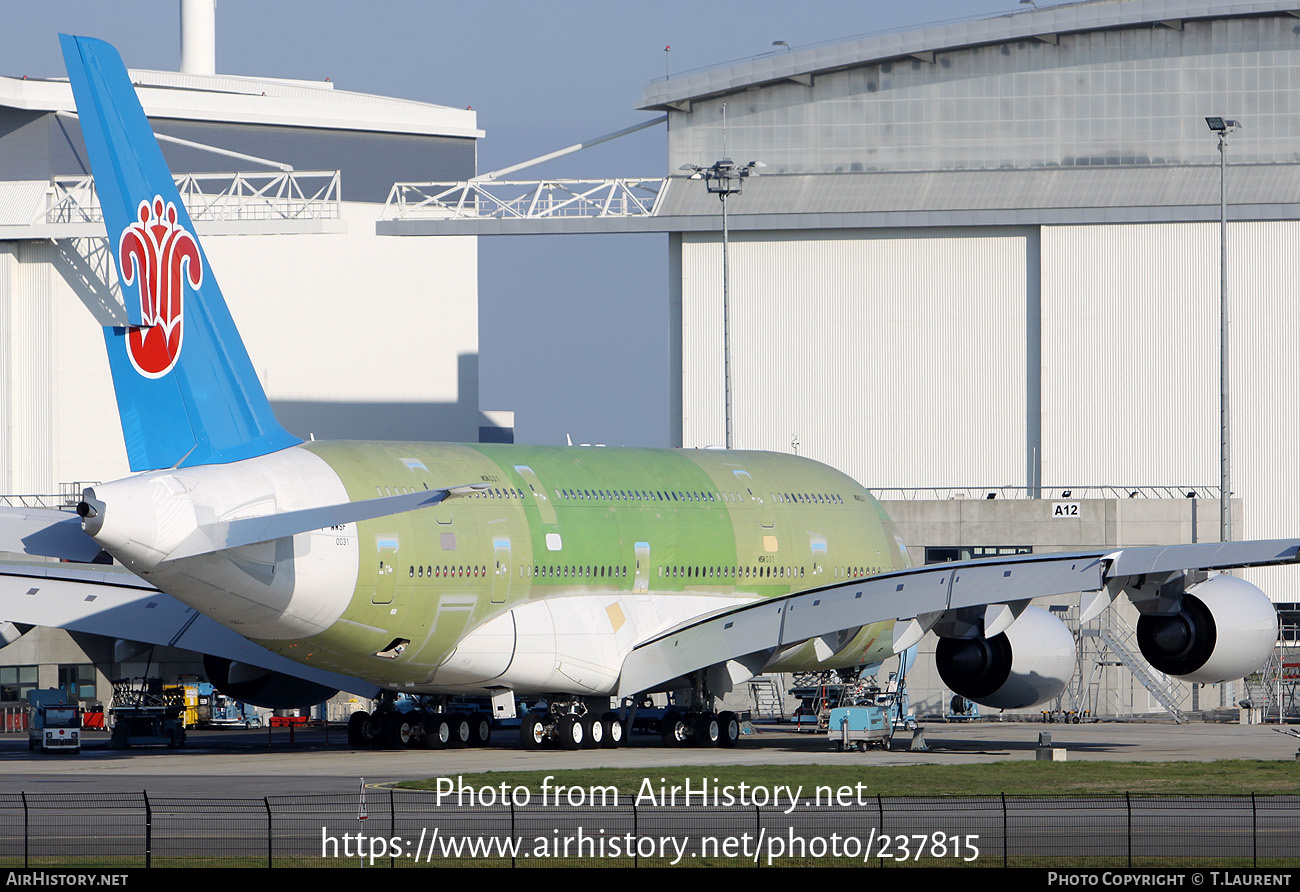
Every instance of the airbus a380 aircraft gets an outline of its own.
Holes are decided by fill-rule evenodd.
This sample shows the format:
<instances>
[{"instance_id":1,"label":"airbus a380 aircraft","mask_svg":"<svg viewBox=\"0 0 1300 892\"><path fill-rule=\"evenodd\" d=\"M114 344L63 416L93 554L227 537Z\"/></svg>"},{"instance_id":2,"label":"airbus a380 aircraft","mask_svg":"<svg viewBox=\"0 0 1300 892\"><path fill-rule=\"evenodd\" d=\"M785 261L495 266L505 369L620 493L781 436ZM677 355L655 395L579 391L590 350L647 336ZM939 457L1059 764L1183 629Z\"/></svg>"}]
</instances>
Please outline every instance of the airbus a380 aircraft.
<instances>
[{"instance_id":1,"label":"airbus a380 aircraft","mask_svg":"<svg viewBox=\"0 0 1300 892\"><path fill-rule=\"evenodd\" d=\"M732 745L740 731L734 713L716 713L716 698L760 672L875 664L935 631L940 672L950 688L978 702L1002 708L1026 707L1058 696L1075 670L1074 639L1060 622L1028 603L1037 596L1083 592L1083 618L1093 618L1124 592L1140 609L1140 648L1157 669L1196 682L1239 678L1264 662L1277 638L1276 614L1267 596L1242 580L1220 574L1191 586L1191 571L1295 562L1298 540L1132 549L909 568L906 551L881 505L844 474L806 459L770 453L358 442L301 442L277 424L117 52L101 41L63 36L63 48L131 325L104 331L133 476L85 490L77 519L55 512L10 514L0 550L85 558L102 548L144 581L193 609L177 611L184 628L210 619L302 667L296 674L336 673L383 691L375 714L356 713L349 729L355 743L482 742L489 730L488 717L455 713L449 697L488 694L508 713L517 694L543 698L548 709L524 717L523 744L616 745L624 733L609 699L665 690L688 691L689 705L664 717L665 742ZM58 625L61 605L76 606L81 629L114 622L111 610L89 617L78 594L50 582L50 594L0 599L8 620ZM235 655L213 636L203 650L260 667L266 658ZM423 695L423 709L401 713L392 706L394 693ZM319 688L308 684L288 692L305 703L320 699ZM236 665L225 680L237 687L248 667Z\"/></svg>"}]
</instances>

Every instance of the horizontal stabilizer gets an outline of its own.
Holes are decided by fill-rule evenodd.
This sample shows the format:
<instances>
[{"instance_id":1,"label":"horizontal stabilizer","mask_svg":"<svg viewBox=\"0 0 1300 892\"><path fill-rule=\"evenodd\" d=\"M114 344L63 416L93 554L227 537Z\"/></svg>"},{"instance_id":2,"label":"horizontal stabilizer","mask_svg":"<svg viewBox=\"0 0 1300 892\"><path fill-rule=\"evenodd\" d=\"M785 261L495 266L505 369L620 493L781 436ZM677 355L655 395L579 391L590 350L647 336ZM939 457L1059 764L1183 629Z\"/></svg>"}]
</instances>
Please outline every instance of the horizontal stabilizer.
<instances>
[{"instance_id":1,"label":"horizontal stabilizer","mask_svg":"<svg viewBox=\"0 0 1300 892\"><path fill-rule=\"evenodd\" d=\"M202 525L167 556L166 560L175 560L277 539L322 529L406 512L435 505L449 498L466 495L489 486L485 482L442 489L427 490L346 503Z\"/></svg>"},{"instance_id":2,"label":"horizontal stabilizer","mask_svg":"<svg viewBox=\"0 0 1300 892\"><path fill-rule=\"evenodd\" d=\"M16 509L0 508L0 552L59 558L68 561L90 562L101 553L101 548L92 538L83 532L80 517L66 512L46 509Z\"/></svg>"}]
</instances>

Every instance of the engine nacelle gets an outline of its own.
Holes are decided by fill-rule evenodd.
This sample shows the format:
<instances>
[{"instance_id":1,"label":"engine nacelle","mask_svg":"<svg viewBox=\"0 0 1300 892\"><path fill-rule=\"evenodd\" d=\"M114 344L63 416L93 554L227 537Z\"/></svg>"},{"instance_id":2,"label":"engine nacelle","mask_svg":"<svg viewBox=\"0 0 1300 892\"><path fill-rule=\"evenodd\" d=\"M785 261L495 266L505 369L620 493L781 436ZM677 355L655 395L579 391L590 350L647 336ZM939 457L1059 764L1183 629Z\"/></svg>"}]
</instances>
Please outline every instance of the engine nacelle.
<instances>
[{"instance_id":1,"label":"engine nacelle","mask_svg":"<svg viewBox=\"0 0 1300 892\"><path fill-rule=\"evenodd\" d=\"M1139 618L1137 630L1139 647L1146 660L1160 672L1194 683L1215 683L1243 677L1259 668L1267 660L1277 641L1278 627L1277 613L1270 599L1256 586L1232 576L1217 575L1194 586L1183 595L1180 611L1170 616L1144 615Z\"/></svg>"},{"instance_id":2,"label":"engine nacelle","mask_svg":"<svg viewBox=\"0 0 1300 892\"><path fill-rule=\"evenodd\" d=\"M220 691L231 698L264 708L277 709L289 709L313 706L331 698L337 690L299 678L223 658L204 655L204 666L210 682Z\"/></svg>"},{"instance_id":3,"label":"engine nacelle","mask_svg":"<svg viewBox=\"0 0 1300 892\"><path fill-rule=\"evenodd\" d=\"M1029 607L1004 632L990 638L940 638L936 652L937 669L945 684L955 692L982 705L1003 709L1025 708L1051 700L1063 692L1074 675L1077 659L1075 641L1068 629L1047 611L1036 607Z\"/></svg>"}]
</instances>

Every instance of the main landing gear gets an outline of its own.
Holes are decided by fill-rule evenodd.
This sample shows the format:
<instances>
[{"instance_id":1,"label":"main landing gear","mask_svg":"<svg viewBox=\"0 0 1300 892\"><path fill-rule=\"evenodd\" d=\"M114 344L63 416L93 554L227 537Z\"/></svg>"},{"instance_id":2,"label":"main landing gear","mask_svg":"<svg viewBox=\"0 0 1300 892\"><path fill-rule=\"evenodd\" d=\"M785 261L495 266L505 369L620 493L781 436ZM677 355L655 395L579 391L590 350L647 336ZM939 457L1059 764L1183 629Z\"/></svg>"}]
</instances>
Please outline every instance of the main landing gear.
<instances>
[{"instance_id":1,"label":"main landing gear","mask_svg":"<svg viewBox=\"0 0 1300 892\"><path fill-rule=\"evenodd\" d=\"M665 746L672 747L688 745L731 748L737 745L740 735L740 720L733 711L714 712L716 698L706 685L703 673L695 673L692 678L692 686L689 705L685 709L671 708L665 713L659 724L660 737Z\"/></svg>"},{"instance_id":2,"label":"main landing gear","mask_svg":"<svg viewBox=\"0 0 1300 892\"><path fill-rule=\"evenodd\" d=\"M520 740L524 749L536 749L546 746L556 746L569 750L604 748L609 749L621 747L624 740L624 727L615 711L607 711L599 715L580 701L551 701L548 712L534 712L524 715L520 727Z\"/></svg>"},{"instance_id":3,"label":"main landing gear","mask_svg":"<svg viewBox=\"0 0 1300 892\"><path fill-rule=\"evenodd\" d=\"M710 711L680 711L670 708L660 721L659 730L663 744L670 747L690 745L705 747L719 746L729 748L737 746L740 735L740 723L736 713L729 711L717 713Z\"/></svg>"},{"instance_id":4,"label":"main landing gear","mask_svg":"<svg viewBox=\"0 0 1300 892\"><path fill-rule=\"evenodd\" d=\"M348 722L348 742L354 749L423 747L429 749L441 749L452 747L486 746L491 736L491 718L486 712L449 712L435 704L423 703L415 709L403 712L396 709L390 697L381 697L375 712L358 711L353 713Z\"/></svg>"}]
</instances>

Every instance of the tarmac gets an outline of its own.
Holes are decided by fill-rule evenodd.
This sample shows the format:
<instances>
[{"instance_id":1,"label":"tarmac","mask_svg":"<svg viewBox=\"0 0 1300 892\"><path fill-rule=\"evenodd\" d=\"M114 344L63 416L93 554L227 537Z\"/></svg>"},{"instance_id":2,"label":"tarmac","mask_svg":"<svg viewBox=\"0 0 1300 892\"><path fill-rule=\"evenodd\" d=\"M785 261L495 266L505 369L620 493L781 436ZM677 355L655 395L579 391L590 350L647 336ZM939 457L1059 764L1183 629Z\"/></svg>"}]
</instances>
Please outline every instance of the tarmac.
<instances>
[{"instance_id":1,"label":"tarmac","mask_svg":"<svg viewBox=\"0 0 1300 892\"><path fill-rule=\"evenodd\" d=\"M501 729L487 748L434 751L419 749L352 751L341 728L296 730L291 741L288 729L237 731L192 731L184 748L109 749L107 734L89 732L81 755L28 753L25 734L0 734L0 788L8 792L40 793L147 792L151 795L243 797L356 792L359 781L379 784L415 778L464 775L490 771L637 767L651 772L699 766L868 763L873 765L968 764L1035 759L1041 731L1050 734L1051 744L1070 761L1207 761L1242 758L1287 761L1300 759L1300 738L1279 732L1276 726L1217 723L1101 722L1074 725L986 721L966 724L922 723L926 751L910 751L911 734L896 734L891 751L834 752L824 732L796 731L790 726L758 726L734 749L664 748L655 737L634 735L630 745L616 750L522 750L513 731Z\"/></svg>"}]
</instances>

